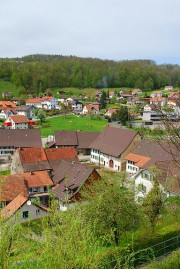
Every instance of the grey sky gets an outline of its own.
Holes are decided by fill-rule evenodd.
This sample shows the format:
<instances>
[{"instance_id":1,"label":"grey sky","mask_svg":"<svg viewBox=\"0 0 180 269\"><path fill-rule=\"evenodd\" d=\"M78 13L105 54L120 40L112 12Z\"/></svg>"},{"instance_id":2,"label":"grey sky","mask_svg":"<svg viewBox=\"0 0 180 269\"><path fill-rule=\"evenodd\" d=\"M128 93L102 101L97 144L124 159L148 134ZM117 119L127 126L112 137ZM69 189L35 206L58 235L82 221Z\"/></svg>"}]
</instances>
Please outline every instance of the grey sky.
<instances>
[{"instance_id":1,"label":"grey sky","mask_svg":"<svg viewBox=\"0 0 180 269\"><path fill-rule=\"evenodd\" d=\"M52 54L73 55L85 57L95 57L103 59L121 60L132 59L149 59L154 60L158 63L175 63L180 64L180 17L179 13L180 9L180 0L0 0L0 57L18 57L30 54L40 53L47 54Z\"/></svg>"}]
</instances>

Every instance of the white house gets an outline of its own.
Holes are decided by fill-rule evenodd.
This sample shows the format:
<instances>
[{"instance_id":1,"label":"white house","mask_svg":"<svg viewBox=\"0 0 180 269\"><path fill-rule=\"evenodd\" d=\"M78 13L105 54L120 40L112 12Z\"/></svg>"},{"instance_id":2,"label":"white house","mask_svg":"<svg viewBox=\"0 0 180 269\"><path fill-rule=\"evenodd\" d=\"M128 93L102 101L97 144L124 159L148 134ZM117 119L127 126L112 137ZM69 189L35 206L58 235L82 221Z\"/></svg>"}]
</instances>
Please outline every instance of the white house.
<instances>
[{"instance_id":1,"label":"white house","mask_svg":"<svg viewBox=\"0 0 180 269\"><path fill-rule=\"evenodd\" d=\"M76 112L81 112L83 109L83 104L77 100L74 100L71 105L73 111Z\"/></svg>"},{"instance_id":2,"label":"white house","mask_svg":"<svg viewBox=\"0 0 180 269\"><path fill-rule=\"evenodd\" d=\"M148 139L142 139L134 148L134 149L129 152L130 153L125 156L126 164L126 172L133 174L137 173L140 169L146 169L150 167L150 166L154 166L156 162L161 161L173 160L173 156L170 154L175 150L176 150L172 144L165 142Z\"/></svg>"},{"instance_id":3,"label":"white house","mask_svg":"<svg viewBox=\"0 0 180 269\"><path fill-rule=\"evenodd\" d=\"M163 92L161 91L153 91L150 96L150 97L154 98L152 97L162 97L163 96Z\"/></svg>"},{"instance_id":4,"label":"white house","mask_svg":"<svg viewBox=\"0 0 180 269\"><path fill-rule=\"evenodd\" d=\"M105 127L105 128L93 142L91 145L91 162L103 167L109 168L115 171L120 171L125 170L125 161L124 159L127 154L134 148L137 143L137 142L141 140L139 133L126 129L117 128L113 127Z\"/></svg>"},{"instance_id":5,"label":"white house","mask_svg":"<svg viewBox=\"0 0 180 269\"><path fill-rule=\"evenodd\" d=\"M94 104L89 104L85 105L83 109L82 114L92 114L90 113L95 114L99 114L100 113L99 106L100 105Z\"/></svg>"},{"instance_id":6,"label":"white house","mask_svg":"<svg viewBox=\"0 0 180 269\"><path fill-rule=\"evenodd\" d=\"M36 108L42 108L41 98L32 98L27 100L26 101L26 106L34 106Z\"/></svg>"},{"instance_id":7,"label":"white house","mask_svg":"<svg viewBox=\"0 0 180 269\"><path fill-rule=\"evenodd\" d=\"M151 98L150 99L150 104L153 104L159 106L165 106L167 102L167 99L164 97L153 97Z\"/></svg>"},{"instance_id":8,"label":"white house","mask_svg":"<svg viewBox=\"0 0 180 269\"><path fill-rule=\"evenodd\" d=\"M164 90L171 91L173 90L173 86L165 86Z\"/></svg>"},{"instance_id":9,"label":"white house","mask_svg":"<svg viewBox=\"0 0 180 269\"><path fill-rule=\"evenodd\" d=\"M4 107L6 108L1 108L0 111L0 118L5 119L6 119L10 116L18 114L17 113L16 108L12 108Z\"/></svg>"},{"instance_id":10,"label":"white house","mask_svg":"<svg viewBox=\"0 0 180 269\"><path fill-rule=\"evenodd\" d=\"M47 210L46 208L33 203L26 197L24 197L24 196L20 194L7 205L1 210L0 209L0 214L4 219L8 219L14 223L18 223L25 222L29 220L31 220L44 217L47 215Z\"/></svg>"},{"instance_id":11,"label":"white house","mask_svg":"<svg viewBox=\"0 0 180 269\"><path fill-rule=\"evenodd\" d=\"M45 96L41 98L42 109L43 108L48 110L55 109L58 107L58 99L54 98L56 97L50 96Z\"/></svg>"},{"instance_id":12,"label":"white house","mask_svg":"<svg viewBox=\"0 0 180 269\"><path fill-rule=\"evenodd\" d=\"M25 116L21 115L12 115L14 116L10 116L4 123L5 127L9 129L28 129L29 123L29 121Z\"/></svg>"},{"instance_id":13,"label":"white house","mask_svg":"<svg viewBox=\"0 0 180 269\"><path fill-rule=\"evenodd\" d=\"M140 89L133 89L132 91L132 95L141 95L142 94L142 90Z\"/></svg>"},{"instance_id":14,"label":"white house","mask_svg":"<svg viewBox=\"0 0 180 269\"><path fill-rule=\"evenodd\" d=\"M163 198L166 198L170 196L180 196L180 187L179 183L180 173L179 167L177 165L174 161L166 161L164 162L158 162L157 161L156 166L159 170L158 169L159 172L158 179L161 192L162 190ZM134 179L134 183L135 195L137 201L141 202L152 188L154 183L153 178L153 172L149 171L146 169L142 169L133 176L132 175L132 179Z\"/></svg>"},{"instance_id":15,"label":"white house","mask_svg":"<svg viewBox=\"0 0 180 269\"><path fill-rule=\"evenodd\" d=\"M50 96L45 96L41 98L32 98L27 100L26 103L27 106L33 106L37 108L43 108L49 110L54 109L58 107L58 99L54 98L56 97Z\"/></svg>"},{"instance_id":16,"label":"white house","mask_svg":"<svg viewBox=\"0 0 180 269\"><path fill-rule=\"evenodd\" d=\"M29 106L23 105L18 107L17 106L16 110L18 114L18 115L22 115L26 117L26 118L30 120L31 118L32 120L33 114L34 109L35 111L35 107L33 106Z\"/></svg>"}]
</instances>

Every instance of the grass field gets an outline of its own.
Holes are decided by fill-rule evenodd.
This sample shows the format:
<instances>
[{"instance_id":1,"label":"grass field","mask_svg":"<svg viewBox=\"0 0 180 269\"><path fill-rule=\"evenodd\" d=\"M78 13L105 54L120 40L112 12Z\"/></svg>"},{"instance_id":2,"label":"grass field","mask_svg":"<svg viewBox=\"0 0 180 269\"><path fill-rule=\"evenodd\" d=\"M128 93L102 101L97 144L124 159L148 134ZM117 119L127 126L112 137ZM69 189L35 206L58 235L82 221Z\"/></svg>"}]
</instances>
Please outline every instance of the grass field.
<instances>
[{"instance_id":1,"label":"grass field","mask_svg":"<svg viewBox=\"0 0 180 269\"><path fill-rule=\"evenodd\" d=\"M73 130L92 131L100 131L108 124L107 120L101 119L93 119L86 117L80 117L73 115L68 115L66 119L64 116L62 116L46 119L46 121L43 125L41 129L41 135L42 137L46 137L53 134L55 130Z\"/></svg>"},{"instance_id":2,"label":"grass field","mask_svg":"<svg viewBox=\"0 0 180 269\"><path fill-rule=\"evenodd\" d=\"M21 89L12 83L11 82L0 79L0 97L2 97L2 92L11 92L12 96L13 96L17 97L19 92L19 89Z\"/></svg>"}]
</instances>

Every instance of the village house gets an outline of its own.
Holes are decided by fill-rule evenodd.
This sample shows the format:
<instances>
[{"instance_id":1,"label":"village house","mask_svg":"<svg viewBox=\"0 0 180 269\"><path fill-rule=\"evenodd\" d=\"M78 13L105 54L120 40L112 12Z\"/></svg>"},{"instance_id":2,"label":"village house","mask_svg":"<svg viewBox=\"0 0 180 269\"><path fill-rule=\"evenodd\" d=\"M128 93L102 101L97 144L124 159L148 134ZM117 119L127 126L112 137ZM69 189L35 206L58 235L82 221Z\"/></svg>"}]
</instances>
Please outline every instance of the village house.
<instances>
[{"instance_id":1,"label":"village house","mask_svg":"<svg viewBox=\"0 0 180 269\"><path fill-rule=\"evenodd\" d=\"M33 116L33 112L35 109L35 107L30 105L21 105L23 106L18 106L16 109L16 110L18 114L18 115L22 115L26 117L27 119L31 120Z\"/></svg>"},{"instance_id":2,"label":"village house","mask_svg":"<svg viewBox=\"0 0 180 269\"><path fill-rule=\"evenodd\" d=\"M82 114L86 115L89 114L100 114L99 105L97 104L88 104L84 106L83 109Z\"/></svg>"},{"instance_id":3,"label":"village house","mask_svg":"<svg viewBox=\"0 0 180 269\"><path fill-rule=\"evenodd\" d=\"M6 119L10 116L18 114L17 113L16 108L4 107L5 108L0 108L0 118L5 119Z\"/></svg>"},{"instance_id":4,"label":"village house","mask_svg":"<svg viewBox=\"0 0 180 269\"><path fill-rule=\"evenodd\" d=\"M160 161L155 163L155 166L158 172L158 180L160 188L162 192L163 196L164 199L170 196L180 196L180 170L176 163L175 162L171 160L172 161ZM152 188L154 183L153 178L153 172L149 170L145 169L141 169L138 173L131 177L134 181L134 185L135 195L137 201L140 202L145 198L148 193Z\"/></svg>"},{"instance_id":5,"label":"village house","mask_svg":"<svg viewBox=\"0 0 180 269\"><path fill-rule=\"evenodd\" d=\"M148 104L144 106L143 114L142 119L144 121L148 121L159 122L161 119L161 115L159 111L157 110L157 106L153 104Z\"/></svg>"},{"instance_id":6,"label":"village house","mask_svg":"<svg viewBox=\"0 0 180 269\"><path fill-rule=\"evenodd\" d=\"M42 146L42 144L40 130L36 129L0 129L0 156L3 155L12 155L17 148L22 148L27 147L29 148L34 147L38 147Z\"/></svg>"},{"instance_id":7,"label":"village house","mask_svg":"<svg viewBox=\"0 0 180 269\"><path fill-rule=\"evenodd\" d=\"M56 97L50 96L45 96L41 98L33 98L26 100L26 105L29 106L34 106L34 107L48 110L55 109L58 107L58 99L54 98Z\"/></svg>"},{"instance_id":8,"label":"village house","mask_svg":"<svg viewBox=\"0 0 180 269\"><path fill-rule=\"evenodd\" d=\"M151 98L158 97L162 97L163 96L163 92L161 91L153 91L150 96Z\"/></svg>"},{"instance_id":9,"label":"village house","mask_svg":"<svg viewBox=\"0 0 180 269\"><path fill-rule=\"evenodd\" d=\"M94 141L91 145L91 162L100 165L98 166L102 165L107 168L110 168L115 171L120 171L125 170L125 162L124 157L136 146L137 142L141 140L140 134L136 132L131 130L112 127L105 127L105 128Z\"/></svg>"},{"instance_id":10,"label":"village house","mask_svg":"<svg viewBox=\"0 0 180 269\"><path fill-rule=\"evenodd\" d=\"M29 199L32 200L39 200L41 205L48 206L49 198L49 191L52 187L54 184L49 175L48 171L35 171L37 172L23 173L21 174L25 181L26 186L28 194Z\"/></svg>"},{"instance_id":11,"label":"village house","mask_svg":"<svg viewBox=\"0 0 180 269\"><path fill-rule=\"evenodd\" d=\"M9 221L12 223L20 223L25 222L39 218L45 217L47 214L47 208L41 206L37 204L32 204L30 200L26 197L24 197L24 196L20 194L15 198L6 206L1 210L0 211L0 216L4 219L10 219Z\"/></svg>"},{"instance_id":12,"label":"village house","mask_svg":"<svg viewBox=\"0 0 180 269\"><path fill-rule=\"evenodd\" d=\"M126 162L126 172L131 173L129 174L134 174L141 169L146 169L154 165L158 161L163 161L172 160L173 158L172 154L169 153L175 150L172 144L165 142L148 139L141 139L143 140L139 141L135 147L129 153L125 158Z\"/></svg>"},{"instance_id":13,"label":"village house","mask_svg":"<svg viewBox=\"0 0 180 269\"><path fill-rule=\"evenodd\" d=\"M5 128L10 129L28 129L29 125L29 121L25 116L21 115L11 115L13 116L9 116L8 118L4 123Z\"/></svg>"},{"instance_id":14,"label":"village house","mask_svg":"<svg viewBox=\"0 0 180 269\"><path fill-rule=\"evenodd\" d=\"M59 202L60 210L67 210L67 203L70 203L70 206L76 201L80 200L81 198L80 192L81 188L92 183L94 180L98 180L100 179L100 175L99 174L94 168L84 165L80 163L71 163L63 160L57 169L53 177L53 180L56 185L53 189L52 192L53 194Z\"/></svg>"},{"instance_id":15,"label":"village house","mask_svg":"<svg viewBox=\"0 0 180 269\"><path fill-rule=\"evenodd\" d=\"M160 107L165 106L167 102L167 99L164 97L153 97L151 98L150 99L150 104L153 104Z\"/></svg>"},{"instance_id":16,"label":"village house","mask_svg":"<svg viewBox=\"0 0 180 269\"><path fill-rule=\"evenodd\" d=\"M72 104L71 102L71 107L74 112L81 112L83 109L83 105L80 101L76 100L73 100Z\"/></svg>"},{"instance_id":17,"label":"village house","mask_svg":"<svg viewBox=\"0 0 180 269\"><path fill-rule=\"evenodd\" d=\"M173 86L165 86L164 90L168 91L172 91L173 90Z\"/></svg>"},{"instance_id":18,"label":"village house","mask_svg":"<svg viewBox=\"0 0 180 269\"><path fill-rule=\"evenodd\" d=\"M50 177L49 173L46 171L37 171L35 172L30 172L18 174L14 174L6 176L4 176L0 178L1 190L1 198L0 196L1 203L1 207L3 207L7 205L20 194L32 200L33 198L36 202L37 198L38 198L41 203L42 204L47 206L49 197L48 191L54 184Z\"/></svg>"},{"instance_id":19,"label":"village house","mask_svg":"<svg viewBox=\"0 0 180 269\"><path fill-rule=\"evenodd\" d=\"M151 167L156 167L160 172L158 176L158 180L162 183L161 189L163 190L165 196L174 195L180 194L180 187L177 188L179 180L180 179L178 170L179 170L177 165L175 165L174 156L178 156L178 151L173 144L165 142L152 140L148 139L142 139L137 145L125 158L126 162L126 172L130 174L131 179L134 180L136 197L138 201L142 200L151 189L153 185L153 174L151 171ZM176 178L174 186L169 184L172 176ZM163 183L168 183L166 185Z\"/></svg>"},{"instance_id":20,"label":"village house","mask_svg":"<svg viewBox=\"0 0 180 269\"><path fill-rule=\"evenodd\" d=\"M140 89L133 89L132 91L132 95L141 95L142 94L142 90Z\"/></svg>"},{"instance_id":21,"label":"village house","mask_svg":"<svg viewBox=\"0 0 180 269\"><path fill-rule=\"evenodd\" d=\"M42 108L41 98L31 98L27 100L26 101L26 106L34 106L36 108Z\"/></svg>"},{"instance_id":22,"label":"village house","mask_svg":"<svg viewBox=\"0 0 180 269\"><path fill-rule=\"evenodd\" d=\"M124 90L120 91L120 96L123 98L128 98L132 96L132 91L130 90Z\"/></svg>"},{"instance_id":23,"label":"village house","mask_svg":"<svg viewBox=\"0 0 180 269\"><path fill-rule=\"evenodd\" d=\"M176 91L178 92L170 92L169 97L168 95L168 99L176 99L180 100L180 91Z\"/></svg>"},{"instance_id":24,"label":"village house","mask_svg":"<svg viewBox=\"0 0 180 269\"><path fill-rule=\"evenodd\" d=\"M111 108L107 110L105 114L105 116L110 117L112 117L113 114L117 114L118 110L117 108Z\"/></svg>"},{"instance_id":25,"label":"village house","mask_svg":"<svg viewBox=\"0 0 180 269\"><path fill-rule=\"evenodd\" d=\"M21 148L16 150L13 157L12 156L11 169L11 174L22 173L26 172L47 171L50 173L55 170L62 160L76 161L77 157L77 153L75 149L73 148L51 148L45 149L42 147L35 147L33 148Z\"/></svg>"}]
</instances>

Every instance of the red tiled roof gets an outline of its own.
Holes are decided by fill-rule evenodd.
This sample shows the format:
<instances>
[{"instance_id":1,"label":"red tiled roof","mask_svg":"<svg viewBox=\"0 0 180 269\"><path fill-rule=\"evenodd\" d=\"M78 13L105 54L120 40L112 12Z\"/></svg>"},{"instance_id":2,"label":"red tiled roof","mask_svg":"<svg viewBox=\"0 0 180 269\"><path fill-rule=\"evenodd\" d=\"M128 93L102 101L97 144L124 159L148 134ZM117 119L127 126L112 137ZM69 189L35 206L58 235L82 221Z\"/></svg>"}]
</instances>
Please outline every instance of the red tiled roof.
<instances>
[{"instance_id":1,"label":"red tiled roof","mask_svg":"<svg viewBox=\"0 0 180 269\"><path fill-rule=\"evenodd\" d=\"M18 149L19 155L21 162L22 163L31 163L43 161L47 161L47 157L43 148L44 147L38 147L34 148L24 148Z\"/></svg>"},{"instance_id":2,"label":"red tiled roof","mask_svg":"<svg viewBox=\"0 0 180 269\"><path fill-rule=\"evenodd\" d=\"M49 148L45 149L45 152L48 160L52 160L67 159L72 159L77 158L77 151L72 147L68 147L66 148Z\"/></svg>"},{"instance_id":3,"label":"red tiled roof","mask_svg":"<svg viewBox=\"0 0 180 269\"><path fill-rule=\"evenodd\" d=\"M50 177L49 176L48 172L44 171L36 171L38 172L27 173L23 173L22 175L24 178L28 188L38 187L45 186L53 186L53 183Z\"/></svg>"},{"instance_id":4,"label":"red tiled roof","mask_svg":"<svg viewBox=\"0 0 180 269\"><path fill-rule=\"evenodd\" d=\"M29 120L23 115L15 115L8 117L15 123L29 123Z\"/></svg>"},{"instance_id":5,"label":"red tiled roof","mask_svg":"<svg viewBox=\"0 0 180 269\"><path fill-rule=\"evenodd\" d=\"M140 155L131 153L129 153L125 158L125 160L131 161L135 163L136 166L137 164L137 166L142 168L149 160L150 162L150 158Z\"/></svg>"},{"instance_id":6,"label":"red tiled roof","mask_svg":"<svg viewBox=\"0 0 180 269\"><path fill-rule=\"evenodd\" d=\"M16 108L10 107L4 107L0 109L3 111L5 111L3 112L7 114L10 110L11 111L15 114L17 114Z\"/></svg>"},{"instance_id":7,"label":"red tiled roof","mask_svg":"<svg viewBox=\"0 0 180 269\"><path fill-rule=\"evenodd\" d=\"M166 98L164 97L152 97L151 99L150 97L150 102L160 102L166 100Z\"/></svg>"},{"instance_id":8,"label":"red tiled roof","mask_svg":"<svg viewBox=\"0 0 180 269\"><path fill-rule=\"evenodd\" d=\"M43 101L50 101L55 98L52 96L45 96L40 99Z\"/></svg>"},{"instance_id":9,"label":"red tiled roof","mask_svg":"<svg viewBox=\"0 0 180 269\"><path fill-rule=\"evenodd\" d=\"M28 199L28 198L23 196L20 194L14 199L6 206L0 211L0 215L4 218L8 218L14 214Z\"/></svg>"},{"instance_id":10,"label":"red tiled roof","mask_svg":"<svg viewBox=\"0 0 180 269\"><path fill-rule=\"evenodd\" d=\"M41 98L32 98L27 100L26 99L26 103L41 103Z\"/></svg>"},{"instance_id":11,"label":"red tiled roof","mask_svg":"<svg viewBox=\"0 0 180 269\"><path fill-rule=\"evenodd\" d=\"M99 105L94 104L96 105L90 104L89 104L85 105L85 106L88 111L92 111L90 110L95 109L97 111L99 111Z\"/></svg>"},{"instance_id":12,"label":"red tiled roof","mask_svg":"<svg viewBox=\"0 0 180 269\"><path fill-rule=\"evenodd\" d=\"M21 194L26 197L28 196L26 187L24 179L25 178L21 175L14 174L16 175L2 176L0 178L0 185L1 183L2 192L0 198L1 201L7 201L7 202L11 201L15 198L20 194Z\"/></svg>"},{"instance_id":13,"label":"red tiled roof","mask_svg":"<svg viewBox=\"0 0 180 269\"><path fill-rule=\"evenodd\" d=\"M16 106L14 102L8 101L0 101L0 106L5 107L10 107L15 108Z\"/></svg>"}]
</instances>

